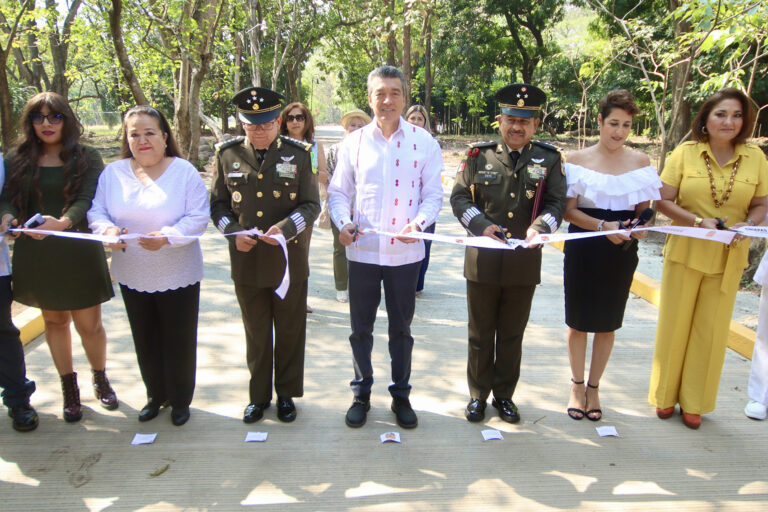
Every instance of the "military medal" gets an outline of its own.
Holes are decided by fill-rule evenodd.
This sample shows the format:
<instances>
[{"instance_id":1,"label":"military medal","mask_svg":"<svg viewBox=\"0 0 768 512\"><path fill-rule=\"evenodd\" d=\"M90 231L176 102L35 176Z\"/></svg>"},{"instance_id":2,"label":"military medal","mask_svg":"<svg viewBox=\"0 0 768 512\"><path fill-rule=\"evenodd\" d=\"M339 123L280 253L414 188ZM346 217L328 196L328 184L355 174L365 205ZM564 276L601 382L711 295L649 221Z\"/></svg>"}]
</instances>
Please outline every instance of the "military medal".
<instances>
[{"instance_id":1,"label":"military medal","mask_svg":"<svg viewBox=\"0 0 768 512\"><path fill-rule=\"evenodd\" d=\"M534 198L533 197L535 196L535 191L531 190L526 190L526 196L529 200Z\"/></svg>"},{"instance_id":2,"label":"military medal","mask_svg":"<svg viewBox=\"0 0 768 512\"><path fill-rule=\"evenodd\" d=\"M291 192L289 195L289 196L291 200L295 200L297 195L295 192Z\"/></svg>"},{"instance_id":3,"label":"military medal","mask_svg":"<svg viewBox=\"0 0 768 512\"><path fill-rule=\"evenodd\" d=\"M240 162L234 162L232 166L233 168L233 169L237 170L239 169L241 165Z\"/></svg>"},{"instance_id":4,"label":"military medal","mask_svg":"<svg viewBox=\"0 0 768 512\"><path fill-rule=\"evenodd\" d=\"M242 196L240 192L239 191L235 191L232 195L232 198L233 202L237 203L241 202L242 198Z\"/></svg>"},{"instance_id":5,"label":"military medal","mask_svg":"<svg viewBox=\"0 0 768 512\"><path fill-rule=\"evenodd\" d=\"M490 171L491 170L493 169L493 165L489 163L488 162L485 166L485 169Z\"/></svg>"},{"instance_id":6,"label":"military medal","mask_svg":"<svg viewBox=\"0 0 768 512\"><path fill-rule=\"evenodd\" d=\"M278 178L295 178L297 174L297 166L294 164L282 163L278 163L280 164L276 164L276 170Z\"/></svg>"},{"instance_id":7,"label":"military medal","mask_svg":"<svg viewBox=\"0 0 768 512\"><path fill-rule=\"evenodd\" d=\"M274 190L273 193L273 195L275 199L279 199L281 196L281 192L277 190Z\"/></svg>"}]
</instances>

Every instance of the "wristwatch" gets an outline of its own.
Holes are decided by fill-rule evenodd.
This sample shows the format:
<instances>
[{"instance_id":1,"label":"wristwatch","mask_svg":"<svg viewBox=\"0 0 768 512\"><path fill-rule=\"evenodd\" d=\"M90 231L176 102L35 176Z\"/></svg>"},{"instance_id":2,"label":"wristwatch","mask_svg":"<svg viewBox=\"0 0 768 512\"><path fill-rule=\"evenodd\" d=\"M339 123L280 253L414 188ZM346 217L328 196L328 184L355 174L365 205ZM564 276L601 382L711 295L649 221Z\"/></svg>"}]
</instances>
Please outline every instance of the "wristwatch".
<instances>
[{"instance_id":1,"label":"wristwatch","mask_svg":"<svg viewBox=\"0 0 768 512\"><path fill-rule=\"evenodd\" d=\"M700 227L700 226L703 221L704 220L700 217L696 216L693 225L693 227Z\"/></svg>"}]
</instances>

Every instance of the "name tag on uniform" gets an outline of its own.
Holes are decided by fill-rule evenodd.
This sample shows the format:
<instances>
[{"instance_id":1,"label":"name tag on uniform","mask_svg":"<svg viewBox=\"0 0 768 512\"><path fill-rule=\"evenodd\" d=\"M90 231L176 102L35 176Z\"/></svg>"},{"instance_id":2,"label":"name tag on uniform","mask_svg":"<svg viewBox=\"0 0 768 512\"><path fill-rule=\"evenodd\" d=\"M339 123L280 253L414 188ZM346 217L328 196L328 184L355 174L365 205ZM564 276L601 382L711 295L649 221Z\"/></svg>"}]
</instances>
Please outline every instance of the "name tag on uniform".
<instances>
[{"instance_id":1,"label":"name tag on uniform","mask_svg":"<svg viewBox=\"0 0 768 512\"><path fill-rule=\"evenodd\" d=\"M498 171L486 172L482 172L482 171L477 173L479 179L486 181L491 181L495 180L498 176Z\"/></svg>"},{"instance_id":2,"label":"name tag on uniform","mask_svg":"<svg viewBox=\"0 0 768 512\"><path fill-rule=\"evenodd\" d=\"M282 163L278 163L280 164L276 164L276 170L278 177L283 178L295 178L297 173L297 166L292 164Z\"/></svg>"},{"instance_id":3,"label":"name tag on uniform","mask_svg":"<svg viewBox=\"0 0 768 512\"><path fill-rule=\"evenodd\" d=\"M227 175L228 178L242 178L244 175L244 173L242 172L229 172Z\"/></svg>"},{"instance_id":4,"label":"name tag on uniform","mask_svg":"<svg viewBox=\"0 0 768 512\"><path fill-rule=\"evenodd\" d=\"M537 180L543 178L547 177L547 170L545 166L537 164L528 164L527 169L528 175L532 178Z\"/></svg>"}]
</instances>

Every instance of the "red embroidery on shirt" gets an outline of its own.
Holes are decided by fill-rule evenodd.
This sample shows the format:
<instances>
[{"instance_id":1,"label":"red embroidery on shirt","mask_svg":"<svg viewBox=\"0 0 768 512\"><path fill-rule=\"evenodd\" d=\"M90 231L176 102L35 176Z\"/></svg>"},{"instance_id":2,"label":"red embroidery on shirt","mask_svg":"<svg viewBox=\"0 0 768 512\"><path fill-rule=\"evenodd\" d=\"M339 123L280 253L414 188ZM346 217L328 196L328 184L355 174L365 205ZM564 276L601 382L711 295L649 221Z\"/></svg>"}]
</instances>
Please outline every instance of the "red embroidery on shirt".
<instances>
[{"instance_id":1,"label":"red embroidery on shirt","mask_svg":"<svg viewBox=\"0 0 768 512\"><path fill-rule=\"evenodd\" d=\"M396 166L399 166L399 159L396 159Z\"/></svg>"},{"instance_id":2,"label":"red embroidery on shirt","mask_svg":"<svg viewBox=\"0 0 768 512\"><path fill-rule=\"evenodd\" d=\"M400 148L401 143L399 142L401 141L397 141L397 148Z\"/></svg>"},{"instance_id":3,"label":"red embroidery on shirt","mask_svg":"<svg viewBox=\"0 0 768 512\"><path fill-rule=\"evenodd\" d=\"M412 180L412 188L415 188L415 182L416 181Z\"/></svg>"},{"instance_id":4,"label":"red embroidery on shirt","mask_svg":"<svg viewBox=\"0 0 768 512\"><path fill-rule=\"evenodd\" d=\"M413 200L411 200L413 199L409 200L409 206L412 206Z\"/></svg>"},{"instance_id":5,"label":"red embroidery on shirt","mask_svg":"<svg viewBox=\"0 0 768 512\"><path fill-rule=\"evenodd\" d=\"M395 225L396 223L396 218L393 218L392 221L392 225Z\"/></svg>"},{"instance_id":6,"label":"red embroidery on shirt","mask_svg":"<svg viewBox=\"0 0 768 512\"><path fill-rule=\"evenodd\" d=\"M417 168L417 162L418 161L414 160L414 168Z\"/></svg>"},{"instance_id":7,"label":"red embroidery on shirt","mask_svg":"<svg viewBox=\"0 0 768 512\"><path fill-rule=\"evenodd\" d=\"M399 185L399 181L397 178L395 181L395 186L398 187Z\"/></svg>"},{"instance_id":8,"label":"red embroidery on shirt","mask_svg":"<svg viewBox=\"0 0 768 512\"><path fill-rule=\"evenodd\" d=\"M410 218L408 218L406 223L410 223Z\"/></svg>"},{"instance_id":9,"label":"red embroidery on shirt","mask_svg":"<svg viewBox=\"0 0 768 512\"><path fill-rule=\"evenodd\" d=\"M425 220L424 219L421 223L421 225L424 225L425 224Z\"/></svg>"},{"instance_id":10,"label":"red embroidery on shirt","mask_svg":"<svg viewBox=\"0 0 768 512\"><path fill-rule=\"evenodd\" d=\"M399 202L399 199L397 198L396 197L394 202L395 206L397 206Z\"/></svg>"},{"instance_id":11,"label":"red embroidery on shirt","mask_svg":"<svg viewBox=\"0 0 768 512\"><path fill-rule=\"evenodd\" d=\"M390 239L390 244L393 245L394 245L394 239Z\"/></svg>"},{"instance_id":12,"label":"red embroidery on shirt","mask_svg":"<svg viewBox=\"0 0 768 512\"><path fill-rule=\"evenodd\" d=\"M415 151L416 149L417 151L417 146L415 143L413 147Z\"/></svg>"}]
</instances>

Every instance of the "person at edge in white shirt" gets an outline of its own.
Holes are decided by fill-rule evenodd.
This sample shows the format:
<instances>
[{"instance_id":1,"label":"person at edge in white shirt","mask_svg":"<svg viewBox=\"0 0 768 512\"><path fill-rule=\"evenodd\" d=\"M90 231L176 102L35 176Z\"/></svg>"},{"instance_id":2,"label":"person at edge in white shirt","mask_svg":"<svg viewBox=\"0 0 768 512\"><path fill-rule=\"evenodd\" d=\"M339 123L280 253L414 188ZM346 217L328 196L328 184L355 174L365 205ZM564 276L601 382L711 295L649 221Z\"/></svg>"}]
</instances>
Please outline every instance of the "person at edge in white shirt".
<instances>
[{"instance_id":1,"label":"person at edge in white shirt","mask_svg":"<svg viewBox=\"0 0 768 512\"><path fill-rule=\"evenodd\" d=\"M368 75L368 100L374 116L373 121L344 139L340 144L336 169L328 189L331 218L340 231L339 240L345 246L349 265L349 295L351 330L350 341L353 353L355 377L350 384L355 398L344 419L349 427L360 427L365 423L373 380L371 357L375 317L381 298L381 285L383 281L389 328L389 350L391 358L391 381L389 391L393 399L391 408L402 428L415 428L418 421L409 401L411 360L413 341L410 330L415 304L416 281L424 252L423 241L415 238L364 233L368 229L402 235L421 230L436 221L441 206L443 194L441 180L443 164L439 145L428 132L405 121L402 117L405 105L403 73L393 66L381 66ZM354 215L349 214L354 199Z\"/></svg>"},{"instance_id":2,"label":"person at edge in white shirt","mask_svg":"<svg viewBox=\"0 0 768 512\"><path fill-rule=\"evenodd\" d=\"M108 165L101 174L88 217L90 227L95 233L109 235L132 234L153 235L113 244L111 272L120 286L135 345L140 371L147 390L148 401L139 414L138 421L148 421L157 416L160 408L168 404L172 407L171 420L174 425L182 426L190 417L189 406L194 395L200 283L203 277L203 261L198 236L204 233L209 220L208 191L195 166L181 158L167 120L160 112L148 105L130 108L123 120L123 158Z\"/></svg>"}]
</instances>

